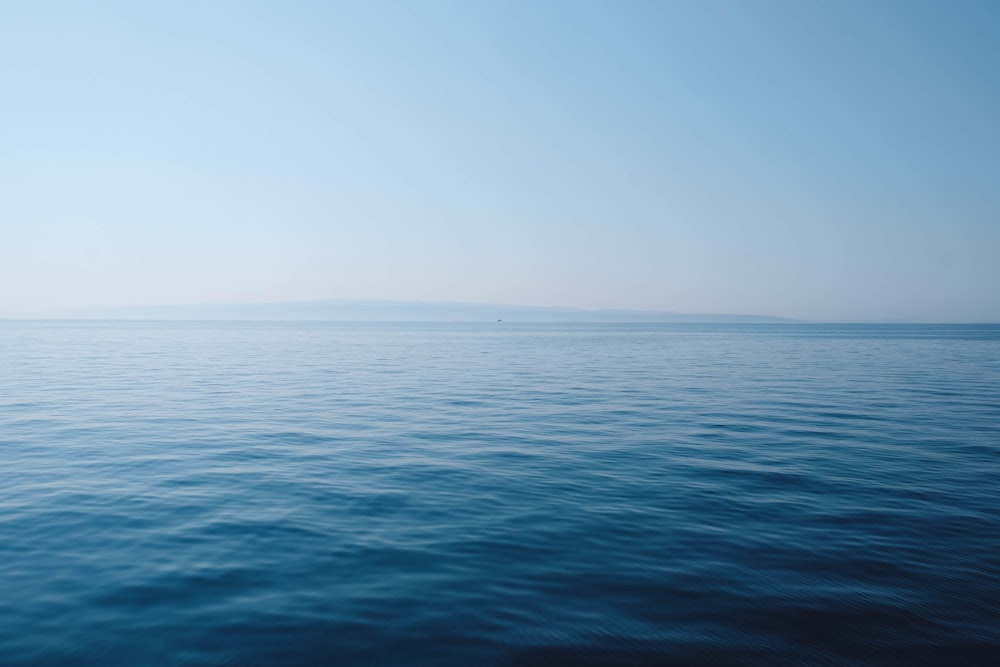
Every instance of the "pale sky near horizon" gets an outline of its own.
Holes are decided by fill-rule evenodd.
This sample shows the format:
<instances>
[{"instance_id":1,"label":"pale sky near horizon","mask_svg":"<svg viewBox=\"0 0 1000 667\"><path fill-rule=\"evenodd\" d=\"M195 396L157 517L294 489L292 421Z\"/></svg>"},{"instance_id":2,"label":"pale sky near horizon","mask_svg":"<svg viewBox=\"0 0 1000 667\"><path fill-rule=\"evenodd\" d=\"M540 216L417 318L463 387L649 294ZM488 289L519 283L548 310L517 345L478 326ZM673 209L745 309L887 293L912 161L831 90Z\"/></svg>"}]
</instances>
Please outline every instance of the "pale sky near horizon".
<instances>
[{"instance_id":1,"label":"pale sky near horizon","mask_svg":"<svg viewBox=\"0 0 1000 667\"><path fill-rule=\"evenodd\" d=\"M323 299L375 299L494 302L530 305L764 314L819 320L1000 321L1000 2L791 1L261 2L0 2L0 318L73 308Z\"/></svg>"}]
</instances>

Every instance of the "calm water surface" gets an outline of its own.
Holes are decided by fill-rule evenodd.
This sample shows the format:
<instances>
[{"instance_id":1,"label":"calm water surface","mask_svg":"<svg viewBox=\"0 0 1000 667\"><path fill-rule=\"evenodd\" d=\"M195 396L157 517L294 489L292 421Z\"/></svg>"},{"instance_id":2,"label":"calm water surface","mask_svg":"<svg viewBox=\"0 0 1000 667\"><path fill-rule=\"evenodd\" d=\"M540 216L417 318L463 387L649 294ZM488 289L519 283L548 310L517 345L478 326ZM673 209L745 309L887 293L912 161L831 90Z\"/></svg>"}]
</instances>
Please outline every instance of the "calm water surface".
<instances>
[{"instance_id":1,"label":"calm water surface","mask_svg":"<svg viewBox=\"0 0 1000 667\"><path fill-rule=\"evenodd\" d=\"M5 322L0 331L0 665L363 665L1000 664L1000 326L623 325Z\"/></svg>"}]
</instances>

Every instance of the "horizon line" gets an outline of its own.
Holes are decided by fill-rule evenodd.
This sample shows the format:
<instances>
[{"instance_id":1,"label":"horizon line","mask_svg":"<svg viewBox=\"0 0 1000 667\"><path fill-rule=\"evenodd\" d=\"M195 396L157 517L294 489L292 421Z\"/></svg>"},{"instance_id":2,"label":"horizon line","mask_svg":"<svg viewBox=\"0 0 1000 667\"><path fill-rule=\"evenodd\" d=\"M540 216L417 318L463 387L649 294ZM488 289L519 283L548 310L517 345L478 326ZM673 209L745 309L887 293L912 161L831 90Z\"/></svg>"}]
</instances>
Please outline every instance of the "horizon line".
<instances>
[{"instance_id":1,"label":"horizon line","mask_svg":"<svg viewBox=\"0 0 1000 667\"><path fill-rule=\"evenodd\" d=\"M641 308L632 308L524 305L470 301L428 301L420 300L322 298L318 299L257 302L178 303L153 305L99 306L52 309L31 314L0 315L0 320L41 321L175 321L198 322L221 321L246 322L272 321L293 322L382 322L386 323L425 322L453 323L505 321L527 323L576 323L747 324L836 324L979 325L1000 324L1000 320L917 320L902 318L853 318L809 319L756 313L696 312ZM381 315L353 312L358 309L384 309ZM471 316L474 312L494 309L501 312ZM296 308L308 311L296 313L280 312ZM404 314L391 311L400 309L417 310ZM183 313L187 310L216 312ZM456 310L467 312L463 318ZM503 310L522 311L507 314Z\"/></svg>"}]
</instances>

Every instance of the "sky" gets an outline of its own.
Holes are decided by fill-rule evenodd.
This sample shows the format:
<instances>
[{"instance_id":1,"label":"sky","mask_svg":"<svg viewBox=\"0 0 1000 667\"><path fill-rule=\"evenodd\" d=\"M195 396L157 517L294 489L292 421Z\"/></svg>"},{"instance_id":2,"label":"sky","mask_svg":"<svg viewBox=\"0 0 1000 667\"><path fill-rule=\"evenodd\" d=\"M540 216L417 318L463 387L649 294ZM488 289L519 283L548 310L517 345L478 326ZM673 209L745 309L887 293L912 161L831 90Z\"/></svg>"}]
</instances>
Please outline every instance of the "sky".
<instances>
[{"instance_id":1,"label":"sky","mask_svg":"<svg viewBox=\"0 0 1000 667\"><path fill-rule=\"evenodd\" d=\"M330 299L383 299L760 314L819 320L1000 321L1000 3L993 1L639 1L274 1L65 2L0 0L0 317L25 317L77 308Z\"/></svg>"}]
</instances>

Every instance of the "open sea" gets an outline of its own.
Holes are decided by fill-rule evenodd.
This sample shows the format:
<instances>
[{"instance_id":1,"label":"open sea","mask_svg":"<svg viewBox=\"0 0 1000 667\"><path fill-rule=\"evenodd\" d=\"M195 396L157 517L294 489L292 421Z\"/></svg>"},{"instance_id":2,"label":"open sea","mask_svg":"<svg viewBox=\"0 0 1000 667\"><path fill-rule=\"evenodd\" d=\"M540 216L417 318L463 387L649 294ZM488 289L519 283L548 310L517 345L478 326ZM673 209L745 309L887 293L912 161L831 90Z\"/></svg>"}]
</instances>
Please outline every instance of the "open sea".
<instances>
[{"instance_id":1,"label":"open sea","mask_svg":"<svg viewBox=\"0 0 1000 667\"><path fill-rule=\"evenodd\" d=\"M383 666L810 665L1000 665L1000 325L430 324L4 321L0 323L0 666Z\"/></svg>"}]
</instances>

